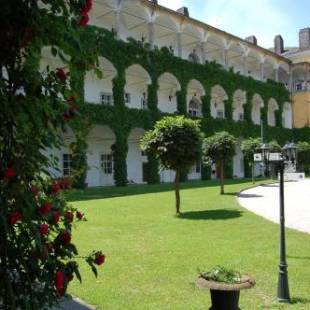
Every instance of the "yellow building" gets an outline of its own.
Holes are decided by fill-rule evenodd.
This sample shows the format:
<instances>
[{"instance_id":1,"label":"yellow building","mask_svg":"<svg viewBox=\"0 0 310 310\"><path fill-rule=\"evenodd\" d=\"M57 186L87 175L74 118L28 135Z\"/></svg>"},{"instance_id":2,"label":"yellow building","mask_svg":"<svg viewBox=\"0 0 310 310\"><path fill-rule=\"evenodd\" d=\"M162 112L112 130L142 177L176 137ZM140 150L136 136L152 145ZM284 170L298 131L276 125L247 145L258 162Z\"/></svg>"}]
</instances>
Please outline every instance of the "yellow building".
<instances>
[{"instance_id":1,"label":"yellow building","mask_svg":"<svg viewBox=\"0 0 310 310\"><path fill-rule=\"evenodd\" d=\"M310 126L310 28L306 28L299 31L299 48L289 48L284 51L283 44L283 40L281 36L277 36L275 39L275 52L287 58L292 61L291 70L291 78L290 89L292 94L293 112L293 120L295 128L301 128L306 126Z\"/></svg>"}]
</instances>

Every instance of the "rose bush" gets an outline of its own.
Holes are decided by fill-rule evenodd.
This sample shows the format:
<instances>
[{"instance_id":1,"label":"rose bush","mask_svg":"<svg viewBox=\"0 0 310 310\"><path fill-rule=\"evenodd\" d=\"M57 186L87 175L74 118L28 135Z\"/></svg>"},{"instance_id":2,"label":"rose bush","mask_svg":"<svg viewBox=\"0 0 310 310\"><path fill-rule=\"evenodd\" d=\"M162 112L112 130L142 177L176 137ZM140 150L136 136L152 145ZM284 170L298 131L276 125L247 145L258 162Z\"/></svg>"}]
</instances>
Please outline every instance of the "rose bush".
<instances>
[{"instance_id":1,"label":"rose bush","mask_svg":"<svg viewBox=\"0 0 310 310\"><path fill-rule=\"evenodd\" d=\"M70 82L70 70L73 60L93 68L98 59L95 53L86 57L79 47L80 34L89 19L88 15L92 5L92 0L29 0L17 1L13 0L1 3L0 18L2 24L0 39L0 156L0 309L44 309L57 303L58 298L65 294L69 283L75 276L81 280L77 259L83 257L97 276L95 265L102 265L106 258L102 252L95 251L88 255L79 256L72 234L72 224L85 219L82 213L66 203L62 190L71 186L69 182L60 183L52 179L47 167L56 163L47 154L49 149L61 147L61 134L78 116L78 106L80 101ZM65 66L52 71L48 66L40 72L39 66L41 47L49 46L53 55L59 57ZM70 59L64 55L70 55Z\"/></svg>"}]
</instances>

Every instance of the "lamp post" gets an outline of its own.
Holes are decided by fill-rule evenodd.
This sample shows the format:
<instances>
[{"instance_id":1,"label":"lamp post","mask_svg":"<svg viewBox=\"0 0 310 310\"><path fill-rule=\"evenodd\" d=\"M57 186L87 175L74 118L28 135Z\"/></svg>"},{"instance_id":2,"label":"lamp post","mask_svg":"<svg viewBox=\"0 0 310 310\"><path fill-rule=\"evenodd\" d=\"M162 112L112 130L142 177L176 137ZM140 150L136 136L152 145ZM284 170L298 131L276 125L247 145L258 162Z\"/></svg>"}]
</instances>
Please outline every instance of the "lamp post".
<instances>
[{"instance_id":1,"label":"lamp post","mask_svg":"<svg viewBox=\"0 0 310 310\"><path fill-rule=\"evenodd\" d=\"M279 165L280 183L279 191L280 199L280 261L279 265L278 288L277 297L279 302L289 302L290 300L287 269L286 254L285 224L284 194L284 172L286 164L295 164L297 159L297 146L293 143L287 143L283 148L278 161ZM262 159L267 166L269 164L270 154L270 149L268 145L264 144L261 146Z\"/></svg>"}]
</instances>

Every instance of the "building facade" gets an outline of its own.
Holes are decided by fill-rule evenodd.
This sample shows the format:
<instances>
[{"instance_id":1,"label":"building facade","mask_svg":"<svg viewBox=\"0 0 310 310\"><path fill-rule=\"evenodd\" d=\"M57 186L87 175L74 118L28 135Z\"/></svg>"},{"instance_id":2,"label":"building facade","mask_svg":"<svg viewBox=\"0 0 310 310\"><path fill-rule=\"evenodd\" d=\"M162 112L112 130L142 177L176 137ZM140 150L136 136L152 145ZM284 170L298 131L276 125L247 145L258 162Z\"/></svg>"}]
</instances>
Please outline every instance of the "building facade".
<instances>
[{"instance_id":1,"label":"building facade","mask_svg":"<svg viewBox=\"0 0 310 310\"><path fill-rule=\"evenodd\" d=\"M274 138L283 143L287 139L294 140L293 121L293 113L289 91L295 87L292 71L292 61L283 55L260 47L255 37L251 36L244 40L191 18L186 7L175 12L159 5L155 1L141 0L94 0L90 25L83 33L85 50L91 52L94 48L100 54L99 67L103 73L103 79L98 78L95 73L80 66L70 68L72 82L81 101L81 113L91 121L85 137L87 144L86 155L88 168L85 182L90 186L100 186L164 182L174 181L174 171L160 170L156 159L140 150L139 141L144 132L152 127L157 120L164 115L173 114L181 114L201 120L202 130L208 135L220 130L226 130L238 137L240 142L236 149L236 154L226 171L227 176L242 178L247 174L248 168L241 151L240 144L243 138L260 136L262 122L264 124L266 137L270 139ZM52 151L53 156L59 158L59 165L51 169L56 177L71 175L73 156L69 145L78 141L74 130L68 129L64 136L64 147L58 151ZM217 178L217 168L206 169L199 161L189 172L187 176L190 180ZM43 47L40 68L44 71L47 65L53 69L64 66L60 60L51 55L49 47Z\"/></svg>"},{"instance_id":2,"label":"building facade","mask_svg":"<svg viewBox=\"0 0 310 310\"><path fill-rule=\"evenodd\" d=\"M295 128L310 127L310 28L306 28L299 31L299 46L294 48L285 48L283 40L280 35L275 38L275 52L289 59L292 63L291 68L292 82L290 90L292 94L293 114L293 123Z\"/></svg>"}]
</instances>

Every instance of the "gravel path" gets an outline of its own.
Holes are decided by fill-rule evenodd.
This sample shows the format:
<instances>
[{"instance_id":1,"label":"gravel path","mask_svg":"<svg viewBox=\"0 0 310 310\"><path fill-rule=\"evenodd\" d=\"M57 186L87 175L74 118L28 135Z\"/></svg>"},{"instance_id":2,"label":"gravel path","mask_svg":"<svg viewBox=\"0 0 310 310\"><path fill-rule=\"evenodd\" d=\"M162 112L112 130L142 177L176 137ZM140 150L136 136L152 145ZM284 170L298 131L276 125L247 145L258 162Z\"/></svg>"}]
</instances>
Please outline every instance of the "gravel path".
<instances>
[{"instance_id":1,"label":"gravel path","mask_svg":"<svg viewBox=\"0 0 310 310\"><path fill-rule=\"evenodd\" d=\"M310 179L296 182L286 182L284 190L285 196L285 210L286 226L300 231L310 233ZM239 203L245 208L276 223L279 223L279 184L269 184L260 186L241 192L238 198Z\"/></svg>"}]
</instances>

